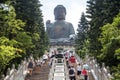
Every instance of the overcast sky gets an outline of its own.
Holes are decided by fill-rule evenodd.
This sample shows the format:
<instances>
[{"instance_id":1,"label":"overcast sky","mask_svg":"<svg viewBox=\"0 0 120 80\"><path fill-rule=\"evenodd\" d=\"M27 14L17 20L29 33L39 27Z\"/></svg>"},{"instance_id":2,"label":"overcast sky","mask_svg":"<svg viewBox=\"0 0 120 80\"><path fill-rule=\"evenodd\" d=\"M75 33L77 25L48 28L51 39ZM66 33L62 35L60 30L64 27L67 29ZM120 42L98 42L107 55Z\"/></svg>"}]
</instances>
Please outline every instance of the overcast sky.
<instances>
[{"instance_id":1,"label":"overcast sky","mask_svg":"<svg viewBox=\"0 0 120 80\"><path fill-rule=\"evenodd\" d=\"M43 6L41 8L43 14L44 24L47 20L51 20L51 22L54 22L54 16L53 12L55 7L58 5L63 5L66 9L67 12L66 16L66 20L67 22L71 22L72 23L76 33L76 30L78 26L77 27L79 20L80 22L81 13L86 11L86 1L88 0L40 0L40 1Z\"/></svg>"}]
</instances>

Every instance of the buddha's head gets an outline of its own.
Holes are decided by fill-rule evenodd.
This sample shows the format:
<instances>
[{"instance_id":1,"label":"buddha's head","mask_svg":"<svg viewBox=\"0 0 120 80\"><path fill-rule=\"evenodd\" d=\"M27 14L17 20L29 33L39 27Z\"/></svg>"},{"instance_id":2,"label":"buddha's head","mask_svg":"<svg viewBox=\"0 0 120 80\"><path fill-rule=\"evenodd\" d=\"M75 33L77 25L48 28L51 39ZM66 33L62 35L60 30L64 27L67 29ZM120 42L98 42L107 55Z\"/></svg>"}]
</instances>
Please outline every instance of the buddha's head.
<instances>
[{"instance_id":1,"label":"buddha's head","mask_svg":"<svg viewBox=\"0 0 120 80\"><path fill-rule=\"evenodd\" d=\"M65 20L66 12L66 8L62 5L57 5L54 10L55 20Z\"/></svg>"}]
</instances>

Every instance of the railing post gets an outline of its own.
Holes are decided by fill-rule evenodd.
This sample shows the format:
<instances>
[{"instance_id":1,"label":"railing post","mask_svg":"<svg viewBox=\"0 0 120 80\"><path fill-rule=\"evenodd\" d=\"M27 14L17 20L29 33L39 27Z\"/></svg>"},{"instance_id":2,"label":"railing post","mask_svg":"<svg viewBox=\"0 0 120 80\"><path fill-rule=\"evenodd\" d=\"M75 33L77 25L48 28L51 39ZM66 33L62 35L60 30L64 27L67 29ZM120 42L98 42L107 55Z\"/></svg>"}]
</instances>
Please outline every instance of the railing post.
<instances>
[{"instance_id":1,"label":"railing post","mask_svg":"<svg viewBox=\"0 0 120 80\"><path fill-rule=\"evenodd\" d=\"M108 65L107 68L106 66L107 72L108 80L111 80L112 78L112 76L110 74L110 69Z\"/></svg>"},{"instance_id":2,"label":"railing post","mask_svg":"<svg viewBox=\"0 0 120 80\"><path fill-rule=\"evenodd\" d=\"M11 73L11 76L13 76L13 80L15 80L15 66L16 65L12 64L12 69L10 69L14 71Z\"/></svg>"},{"instance_id":3,"label":"railing post","mask_svg":"<svg viewBox=\"0 0 120 80\"><path fill-rule=\"evenodd\" d=\"M6 75L2 75L1 78L1 80L4 80L5 76Z\"/></svg>"},{"instance_id":4,"label":"railing post","mask_svg":"<svg viewBox=\"0 0 120 80\"><path fill-rule=\"evenodd\" d=\"M102 71L102 80L104 80L105 76L104 77L105 74L104 73L105 63L102 63L102 69L101 67Z\"/></svg>"},{"instance_id":5,"label":"railing post","mask_svg":"<svg viewBox=\"0 0 120 80\"><path fill-rule=\"evenodd\" d=\"M97 63L98 67L97 65L97 69L98 75L97 73L98 77L98 80L100 80L100 73L99 69L100 71L100 67L99 63Z\"/></svg>"},{"instance_id":6,"label":"railing post","mask_svg":"<svg viewBox=\"0 0 120 80\"><path fill-rule=\"evenodd\" d=\"M7 74L9 77L10 73L10 68L8 68L7 70Z\"/></svg>"}]
</instances>

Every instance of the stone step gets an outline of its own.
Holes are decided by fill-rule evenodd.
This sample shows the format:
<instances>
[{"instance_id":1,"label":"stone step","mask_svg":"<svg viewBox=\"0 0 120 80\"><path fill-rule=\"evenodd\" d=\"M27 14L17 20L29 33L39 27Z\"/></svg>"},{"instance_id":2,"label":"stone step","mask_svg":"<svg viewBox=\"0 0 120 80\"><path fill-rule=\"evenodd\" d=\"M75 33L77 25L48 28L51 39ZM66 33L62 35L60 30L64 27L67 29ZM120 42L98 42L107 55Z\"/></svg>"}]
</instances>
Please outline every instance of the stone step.
<instances>
[{"instance_id":1,"label":"stone step","mask_svg":"<svg viewBox=\"0 0 120 80\"><path fill-rule=\"evenodd\" d=\"M39 70L35 70L33 71L33 75L31 76L26 77L26 79L24 80L48 80L49 70L49 66L47 65L42 65L40 69L36 68Z\"/></svg>"}]
</instances>

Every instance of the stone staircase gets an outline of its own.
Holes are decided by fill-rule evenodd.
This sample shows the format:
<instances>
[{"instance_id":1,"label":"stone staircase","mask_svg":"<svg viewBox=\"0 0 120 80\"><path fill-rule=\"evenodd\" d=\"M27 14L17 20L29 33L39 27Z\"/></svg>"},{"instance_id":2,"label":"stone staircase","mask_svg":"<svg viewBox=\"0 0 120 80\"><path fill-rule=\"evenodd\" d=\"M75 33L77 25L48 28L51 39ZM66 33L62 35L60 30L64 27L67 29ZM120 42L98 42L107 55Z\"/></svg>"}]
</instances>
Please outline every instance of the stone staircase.
<instances>
[{"instance_id":1,"label":"stone staircase","mask_svg":"<svg viewBox=\"0 0 120 80\"><path fill-rule=\"evenodd\" d=\"M49 70L49 66L47 65L42 65L41 68L35 68L34 72L33 70L33 75L31 76L26 76L26 79L24 80L48 80Z\"/></svg>"}]
</instances>

